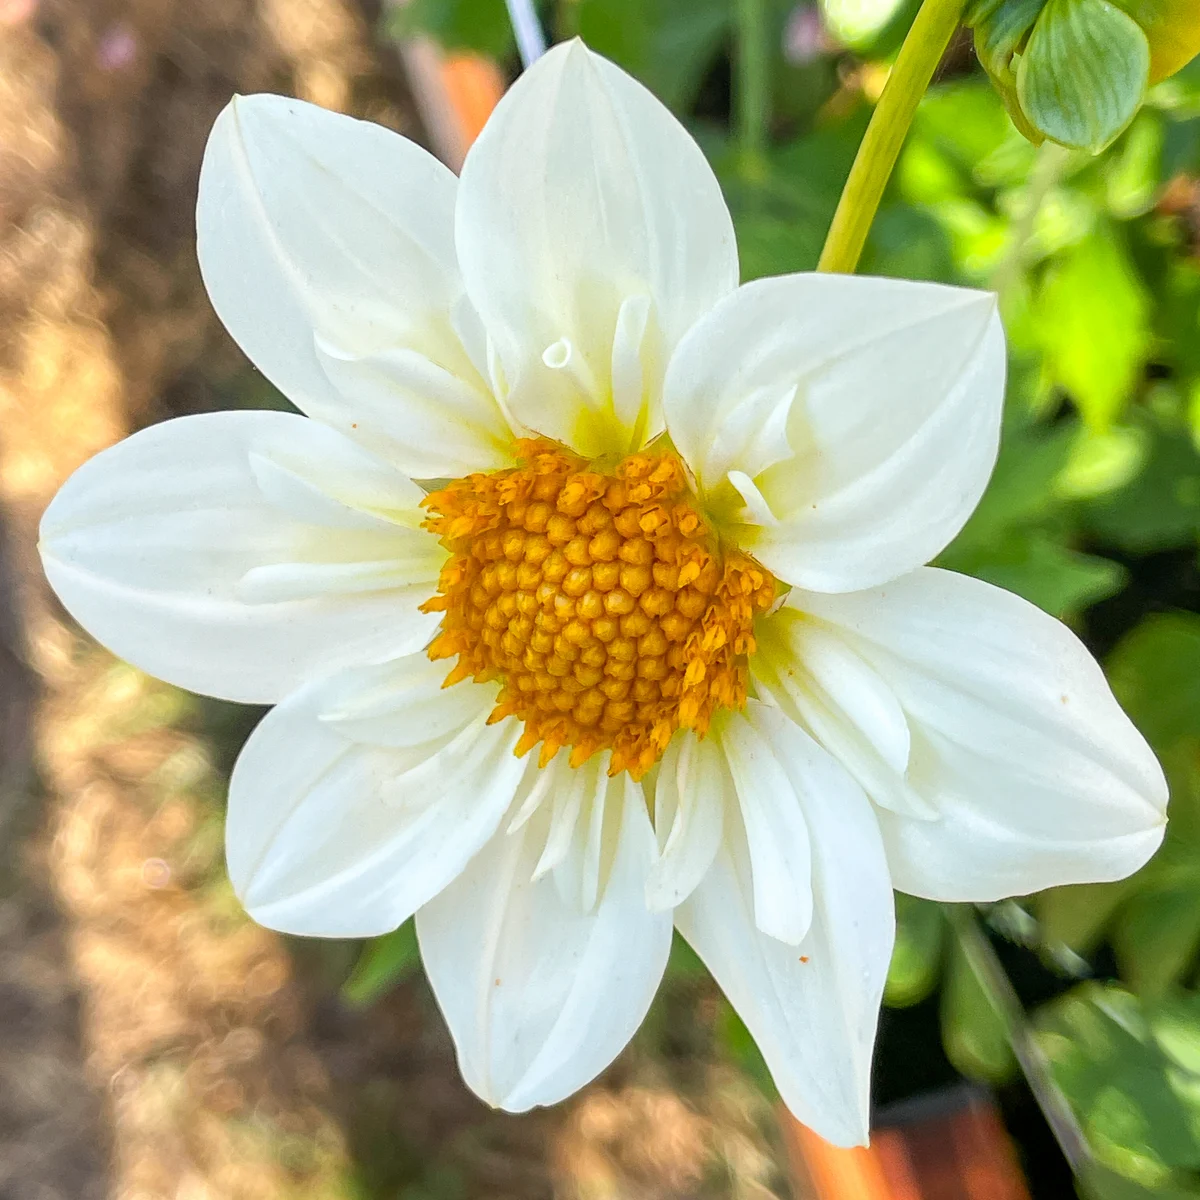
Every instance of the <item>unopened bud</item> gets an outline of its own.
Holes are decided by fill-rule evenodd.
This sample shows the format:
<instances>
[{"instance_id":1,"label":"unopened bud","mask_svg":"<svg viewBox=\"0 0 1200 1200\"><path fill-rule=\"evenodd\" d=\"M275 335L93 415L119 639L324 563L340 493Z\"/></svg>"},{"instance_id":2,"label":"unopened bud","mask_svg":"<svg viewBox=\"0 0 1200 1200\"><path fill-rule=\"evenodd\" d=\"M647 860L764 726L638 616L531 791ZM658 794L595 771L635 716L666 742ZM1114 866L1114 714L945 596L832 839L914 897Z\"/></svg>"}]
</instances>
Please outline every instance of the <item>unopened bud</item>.
<instances>
[{"instance_id":1,"label":"unopened bud","mask_svg":"<svg viewBox=\"0 0 1200 1200\"><path fill-rule=\"evenodd\" d=\"M1034 143L1048 139L1070 147L1100 152L1126 128L1142 104L1148 87L1178 70L1200 51L1200 0L979 0L968 8L967 22L974 30L977 53L1019 129Z\"/></svg>"}]
</instances>

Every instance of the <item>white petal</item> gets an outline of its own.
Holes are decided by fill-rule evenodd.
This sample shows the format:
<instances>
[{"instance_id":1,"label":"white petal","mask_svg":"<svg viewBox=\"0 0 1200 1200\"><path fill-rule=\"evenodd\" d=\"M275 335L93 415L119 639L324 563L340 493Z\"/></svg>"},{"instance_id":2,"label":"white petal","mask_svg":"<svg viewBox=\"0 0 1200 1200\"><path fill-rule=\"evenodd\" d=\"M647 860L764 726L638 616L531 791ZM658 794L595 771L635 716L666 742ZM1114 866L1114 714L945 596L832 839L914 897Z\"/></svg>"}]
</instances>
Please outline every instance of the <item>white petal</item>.
<instances>
[{"instance_id":1,"label":"white petal","mask_svg":"<svg viewBox=\"0 0 1200 1200\"><path fill-rule=\"evenodd\" d=\"M811 847L800 792L826 785L825 775L841 773L816 744L796 729L789 759L782 761L758 723L773 720L778 713L752 700L745 714L725 713L716 728L736 793L746 837L753 892L755 924L760 932L791 945L800 944L811 925L813 912Z\"/></svg>"},{"instance_id":2,"label":"white petal","mask_svg":"<svg viewBox=\"0 0 1200 1200\"><path fill-rule=\"evenodd\" d=\"M905 715L891 688L846 640L824 624L804 619L794 606L787 606L762 622L760 629L768 658L779 647L775 668L785 692L796 699L806 692L825 707L844 715L886 765L901 775L907 767L910 750L910 733ZM754 666L762 666L762 656L756 656Z\"/></svg>"},{"instance_id":3,"label":"white petal","mask_svg":"<svg viewBox=\"0 0 1200 1200\"><path fill-rule=\"evenodd\" d=\"M631 430L631 444L637 445L648 432L640 423L650 418L646 391L647 371L642 359L651 317L651 304L648 295L636 295L624 299L618 311L613 339L611 370L611 385L614 413L621 427Z\"/></svg>"},{"instance_id":4,"label":"white petal","mask_svg":"<svg viewBox=\"0 0 1200 1200\"><path fill-rule=\"evenodd\" d=\"M452 238L457 183L452 173L425 151L391 131L282 96L236 97L219 116L209 138L201 173L197 214L198 256L208 292L221 319L254 363L300 408L390 458L412 475L453 474L505 464L495 440L507 427L458 332L471 326L461 313L464 297ZM454 409L439 414L418 389L420 379L439 379L438 396L454 396ZM430 438L447 440L444 452Z\"/></svg>"},{"instance_id":5,"label":"white petal","mask_svg":"<svg viewBox=\"0 0 1200 1200\"><path fill-rule=\"evenodd\" d=\"M418 491L409 480L331 430L304 418L277 412L226 412L180 418L145 429L92 459L69 479L43 516L41 550L47 577L72 615L108 648L151 674L199 692L247 702L273 702L315 675L407 652L426 644L438 620L417 610L433 592L445 553L430 534L416 528ZM375 513L386 508L406 522L400 526Z\"/></svg>"},{"instance_id":6,"label":"white petal","mask_svg":"<svg viewBox=\"0 0 1200 1200\"><path fill-rule=\"evenodd\" d=\"M271 447L271 455L255 449L249 453L250 468L259 490L270 503L301 522L341 529L378 529L378 519L419 528L423 515L418 506L425 493L393 468L363 452L352 443L308 428L294 447L283 444ZM305 456L320 441L323 453ZM280 427L294 430L294 425Z\"/></svg>"},{"instance_id":7,"label":"white petal","mask_svg":"<svg viewBox=\"0 0 1200 1200\"><path fill-rule=\"evenodd\" d=\"M661 852L647 882L647 903L655 911L675 907L690 895L713 861L722 839L726 811L735 803L732 786L719 745L713 738L701 740L681 732L672 739L661 761L655 791L655 828Z\"/></svg>"},{"instance_id":8,"label":"white petal","mask_svg":"<svg viewBox=\"0 0 1200 1200\"><path fill-rule=\"evenodd\" d=\"M413 736L434 735L424 743L402 749L353 742L339 732L338 723L320 719L331 700L342 708L358 682L371 691L379 689L379 668L307 686L272 710L257 727L238 758L231 780L226 833L227 856L232 885L251 916L260 923L289 933L345 937L373 936L395 928L453 879L495 830L512 801L526 766L512 754L520 728L512 721L488 727L484 722L494 700L494 689L464 684L478 695L473 714L441 709L439 721L427 722ZM423 698L435 704L437 684L429 682L402 698L411 713ZM398 706L397 721L407 714Z\"/></svg>"},{"instance_id":9,"label":"white petal","mask_svg":"<svg viewBox=\"0 0 1200 1200\"><path fill-rule=\"evenodd\" d=\"M744 502L744 510L735 514L737 523L771 527L779 525L779 521L774 514L758 486L746 472L738 470L730 470L726 476L728 482L738 494Z\"/></svg>"},{"instance_id":10,"label":"white petal","mask_svg":"<svg viewBox=\"0 0 1200 1200\"><path fill-rule=\"evenodd\" d=\"M590 456L629 448L640 425L655 433L662 421L641 399L658 395L665 358L691 324L737 283L736 247L731 221L714 175L699 148L666 108L629 76L576 41L556 47L516 80L465 159L459 195L455 238L467 288L490 334L511 391L506 401L517 420ZM631 387L636 388L638 414L630 414Z\"/></svg>"},{"instance_id":11,"label":"white petal","mask_svg":"<svg viewBox=\"0 0 1200 1200\"><path fill-rule=\"evenodd\" d=\"M730 821L726 843L695 892L676 912L677 926L708 967L755 1038L784 1101L796 1117L836 1145L865 1144L868 1133L870 1065L879 1010L894 937L892 893L879 832L871 807L856 785L827 758L822 767L807 736L778 711L761 706L750 717L788 770L809 773L813 785L796 790L811 837L814 909L811 927L798 947L764 935L756 926L749 850L740 821Z\"/></svg>"},{"instance_id":12,"label":"white petal","mask_svg":"<svg viewBox=\"0 0 1200 1200\"><path fill-rule=\"evenodd\" d=\"M324 371L346 400L360 435L415 477L424 479L460 477L474 471L511 466L512 432L500 409L478 378L465 379L430 360L424 353L403 346L382 350L374 354L352 355L318 338L316 355Z\"/></svg>"},{"instance_id":13,"label":"white petal","mask_svg":"<svg viewBox=\"0 0 1200 1200\"><path fill-rule=\"evenodd\" d=\"M894 812L923 819L934 819L937 811L911 787L905 775L888 763L852 718L822 691L782 639L777 642L769 634L776 621L760 624L758 649L752 661L753 675L760 694L780 707L830 752L855 779L875 804ZM906 739L906 762L912 739Z\"/></svg>"},{"instance_id":14,"label":"white petal","mask_svg":"<svg viewBox=\"0 0 1200 1200\"><path fill-rule=\"evenodd\" d=\"M670 914L649 912L644 901L645 880L654 854L654 839L641 790L625 776L610 782L607 803L617 807L613 861L590 913L564 902L552 878L531 879L547 833L547 815L543 810L517 832L494 837L453 884L417 913L417 930L426 971L455 1040L460 1067L469 1086L491 1104L514 1112L557 1102L588 1082L615 1058L641 1023L665 968L671 937Z\"/></svg>"},{"instance_id":15,"label":"white petal","mask_svg":"<svg viewBox=\"0 0 1200 1200\"><path fill-rule=\"evenodd\" d=\"M912 731L912 751L906 781L939 815L933 822L882 811L880 819L897 888L940 900L987 901L1061 884L1118 879L1138 868L1156 849L1163 835L1167 794L1163 772L1145 742L1116 703L1097 663L1068 628L1017 596L971 578L935 569L922 569L880 588L842 597L794 593L788 602L830 624L894 691Z\"/></svg>"},{"instance_id":16,"label":"white petal","mask_svg":"<svg viewBox=\"0 0 1200 1200\"><path fill-rule=\"evenodd\" d=\"M557 773L559 780L551 795L550 823L542 850L531 877L535 882L560 865L572 850L586 792L590 791L592 768L578 771L560 769Z\"/></svg>"},{"instance_id":17,"label":"white petal","mask_svg":"<svg viewBox=\"0 0 1200 1200\"><path fill-rule=\"evenodd\" d=\"M609 876L618 847L625 797L632 797L644 813L646 808L643 790L625 775L614 781L607 776L610 756L606 752L594 756L580 769L562 768L581 778L580 793L582 802L575 822L573 839L568 852L559 859L554 870L554 881L560 897L574 911L587 914L595 908L604 882Z\"/></svg>"},{"instance_id":18,"label":"white petal","mask_svg":"<svg viewBox=\"0 0 1200 1200\"><path fill-rule=\"evenodd\" d=\"M464 728L495 702L495 691L466 681L448 688L442 686L449 671L446 661L431 661L424 653L418 653L344 673L327 681L322 689L319 719L346 740L372 745L402 749L422 746Z\"/></svg>"},{"instance_id":19,"label":"white petal","mask_svg":"<svg viewBox=\"0 0 1200 1200\"><path fill-rule=\"evenodd\" d=\"M244 575L237 586L237 596L249 604L266 604L346 596L356 593L394 591L409 586L412 578L427 577L430 558L428 547L417 545L384 559L347 563L281 563L253 568Z\"/></svg>"},{"instance_id":20,"label":"white petal","mask_svg":"<svg viewBox=\"0 0 1200 1200\"><path fill-rule=\"evenodd\" d=\"M910 281L813 274L765 279L746 285L720 303L688 333L668 365L663 402L669 431L703 487L718 501L731 490L730 471L752 480L774 520L766 522L754 503L731 519L749 522L738 533L739 542L786 582L822 592L849 591L883 582L929 560L949 542L978 502L996 458L1005 374L1004 338L991 294Z\"/></svg>"}]
</instances>

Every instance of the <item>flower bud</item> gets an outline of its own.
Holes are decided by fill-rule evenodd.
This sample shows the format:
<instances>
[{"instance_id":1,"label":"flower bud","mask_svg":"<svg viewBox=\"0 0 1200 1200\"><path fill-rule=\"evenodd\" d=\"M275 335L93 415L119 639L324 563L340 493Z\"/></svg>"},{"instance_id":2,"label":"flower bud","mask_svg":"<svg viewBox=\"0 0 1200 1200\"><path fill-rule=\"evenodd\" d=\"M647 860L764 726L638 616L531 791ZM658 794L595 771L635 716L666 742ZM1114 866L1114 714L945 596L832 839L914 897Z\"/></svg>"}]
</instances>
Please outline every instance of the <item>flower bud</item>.
<instances>
[{"instance_id":1,"label":"flower bud","mask_svg":"<svg viewBox=\"0 0 1200 1200\"><path fill-rule=\"evenodd\" d=\"M974 30L977 53L1021 133L1036 143L1047 139L1098 154L1126 128L1143 101L1148 87L1183 67L1200 49L1200 0L983 0L976 0L968 9L967 22Z\"/></svg>"}]
</instances>

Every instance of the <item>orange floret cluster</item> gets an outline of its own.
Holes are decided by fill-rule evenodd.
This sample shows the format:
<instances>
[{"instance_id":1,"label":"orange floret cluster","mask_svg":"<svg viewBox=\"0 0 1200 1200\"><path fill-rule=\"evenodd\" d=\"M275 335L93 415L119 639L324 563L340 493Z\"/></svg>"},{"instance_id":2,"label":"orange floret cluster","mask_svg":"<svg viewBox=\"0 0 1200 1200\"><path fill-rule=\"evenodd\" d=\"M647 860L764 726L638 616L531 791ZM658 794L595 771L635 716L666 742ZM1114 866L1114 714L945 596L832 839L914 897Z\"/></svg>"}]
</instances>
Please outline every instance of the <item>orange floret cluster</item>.
<instances>
[{"instance_id":1,"label":"orange floret cluster","mask_svg":"<svg viewBox=\"0 0 1200 1200\"><path fill-rule=\"evenodd\" d=\"M543 767L564 746L571 747L571 764L578 767L599 749L611 748L611 775L626 769L637 780L659 759L677 727L705 733L718 707L742 708L747 686L746 656L754 651L753 620L775 600L775 579L745 554L720 551L712 529L691 500L686 475L676 454L647 452L629 456L607 474L548 440L519 441L517 468L465 477L426 497L427 526L452 554L442 571L437 594L422 607L446 614L428 653L433 660L458 656L445 686L468 679L502 681L492 721L514 714L526 725L516 751L522 755L540 742Z\"/></svg>"}]
</instances>

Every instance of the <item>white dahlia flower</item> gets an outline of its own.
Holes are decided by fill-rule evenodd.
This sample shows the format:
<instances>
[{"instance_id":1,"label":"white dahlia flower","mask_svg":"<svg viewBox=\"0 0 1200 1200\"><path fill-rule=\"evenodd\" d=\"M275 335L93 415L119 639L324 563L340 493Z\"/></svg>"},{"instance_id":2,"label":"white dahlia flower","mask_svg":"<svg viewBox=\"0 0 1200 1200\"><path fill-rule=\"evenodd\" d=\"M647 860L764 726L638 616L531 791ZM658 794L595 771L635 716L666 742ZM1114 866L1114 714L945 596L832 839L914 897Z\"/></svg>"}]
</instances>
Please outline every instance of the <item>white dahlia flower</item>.
<instances>
[{"instance_id":1,"label":"white dahlia flower","mask_svg":"<svg viewBox=\"0 0 1200 1200\"><path fill-rule=\"evenodd\" d=\"M424 964L473 1090L510 1111L560 1101L607 1066L639 1026L664 971L674 924L703 959L757 1040L786 1103L800 1119L839 1144L867 1139L870 1059L894 931L892 888L942 900L983 901L1069 882L1117 879L1143 864L1162 840L1166 794L1162 773L1082 645L1065 627L1017 597L972 579L923 566L957 533L982 493L997 452L1005 368L1004 338L992 295L924 283L801 273L740 286L732 220L703 153L669 112L633 79L577 42L552 49L504 97L456 178L422 149L388 130L273 95L238 98L217 119L203 163L198 212L199 262L216 311L254 363L305 415L246 410L184 417L143 430L82 466L50 505L42 525L45 571L70 613L115 653L173 684L232 700L275 705L245 745L230 784L226 853L235 890L255 920L289 933L349 937L383 934L414 914Z\"/></svg>"}]
</instances>

